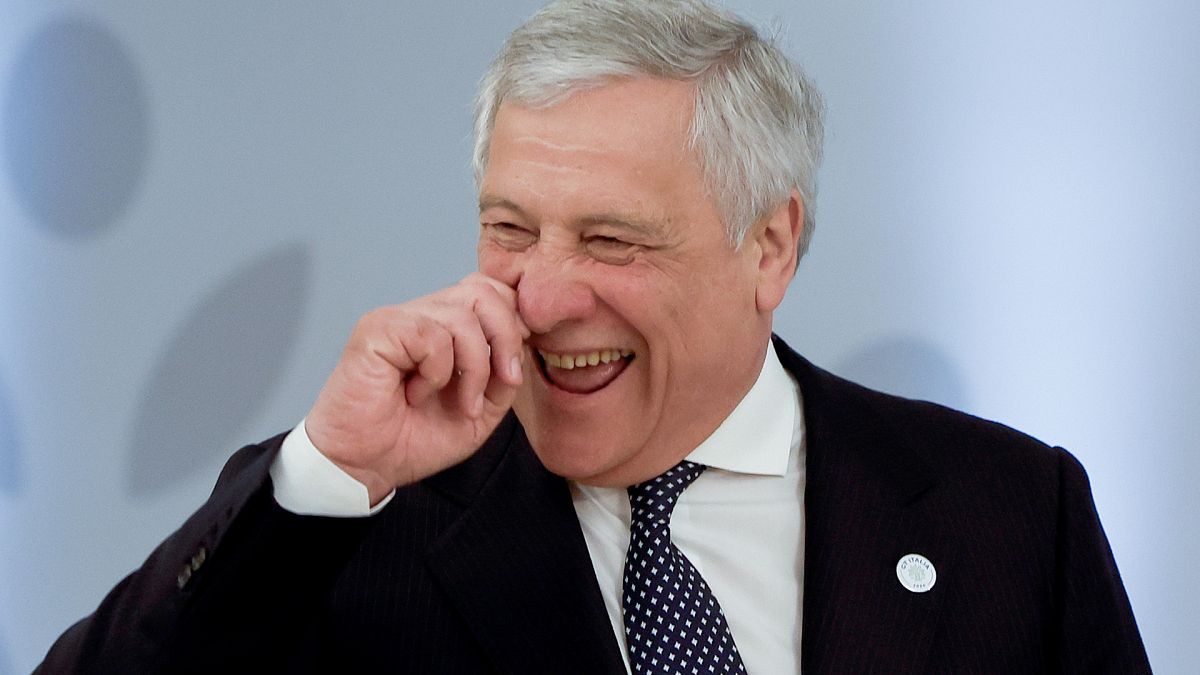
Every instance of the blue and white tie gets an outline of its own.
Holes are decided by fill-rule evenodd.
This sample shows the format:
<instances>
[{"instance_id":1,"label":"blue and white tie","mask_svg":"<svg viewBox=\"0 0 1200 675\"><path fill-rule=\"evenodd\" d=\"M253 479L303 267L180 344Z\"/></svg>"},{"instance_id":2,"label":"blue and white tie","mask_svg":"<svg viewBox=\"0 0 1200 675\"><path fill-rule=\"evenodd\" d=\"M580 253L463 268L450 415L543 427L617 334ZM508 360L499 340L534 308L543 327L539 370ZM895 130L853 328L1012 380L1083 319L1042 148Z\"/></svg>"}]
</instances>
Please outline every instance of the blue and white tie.
<instances>
[{"instance_id":1,"label":"blue and white tie","mask_svg":"<svg viewBox=\"0 0 1200 675\"><path fill-rule=\"evenodd\" d=\"M628 488L632 512L630 542L626 558L623 586L623 613L630 660L634 674L673 674L746 673L745 669L717 599L693 565L671 541L670 518L680 494L706 469L704 465L683 461L660 476Z\"/></svg>"}]
</instances>

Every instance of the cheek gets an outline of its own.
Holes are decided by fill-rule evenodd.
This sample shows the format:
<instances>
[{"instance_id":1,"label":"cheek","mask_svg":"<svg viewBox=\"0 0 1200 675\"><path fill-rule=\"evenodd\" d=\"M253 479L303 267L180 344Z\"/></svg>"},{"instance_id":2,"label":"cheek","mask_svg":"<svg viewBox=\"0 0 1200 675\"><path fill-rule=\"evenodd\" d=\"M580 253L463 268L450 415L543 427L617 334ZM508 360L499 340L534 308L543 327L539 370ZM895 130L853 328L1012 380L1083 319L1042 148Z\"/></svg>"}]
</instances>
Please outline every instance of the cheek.
<instances>
[{"instance_id":1,"label":"cheek","mask_svg":"<svg viewBox=\"0 0 1200 675\"><path fill-rule=\"evenodd\" d=\"M686 332L683 325L679 289L673 285L633 275L612 272L599 278L602 287L597 288L597 295L611 310L618 320L646 344L655 362L660 360L664 349L668 354L679 348L680 334Z\"/></svg>"},{"instance_id":2,"label":"cheek","mask_svg":"<svg viewBox=\"0 0 1200 675\"><path fill-rule=\"evenodd\" d=\"M673 275L656 268L635 269L631 266L610 271L600 281L603 285L602 296L608 304L647 344L653 366L651 370L661 377L664 373L675 369L670 363L679 358L687 358L697 338L696 331L705 329L710 294L720 292L706 290L711 280L689 275Z\"/></svg>"}]
</instances>

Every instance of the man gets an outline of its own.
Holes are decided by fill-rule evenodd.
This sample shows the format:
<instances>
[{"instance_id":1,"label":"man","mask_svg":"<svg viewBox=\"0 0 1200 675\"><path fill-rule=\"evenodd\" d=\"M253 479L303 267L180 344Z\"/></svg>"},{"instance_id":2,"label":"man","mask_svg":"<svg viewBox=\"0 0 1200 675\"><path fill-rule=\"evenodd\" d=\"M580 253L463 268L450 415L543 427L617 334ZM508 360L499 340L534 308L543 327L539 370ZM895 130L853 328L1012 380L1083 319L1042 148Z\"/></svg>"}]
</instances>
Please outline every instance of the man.
<instances>
[{"instance_id":1,"label":"man","mask_svg":"<svg viewBox=\"0 0 1200 675\"><path fill-rule=\"evenodd\" d=\"M239 451L226 467L210 500L87 618L58 640L43 666L44 671L521 672L927 672L1146 671L1145 653L1080 467L1069 455L1002 427L935 406L873 393L820 371L771 336L772 318L810 238L822 125L816 93L796 67L748 26L697 1L576 0L553 3L512 34L481 84L476 127L480 210L479 273L430 296L364 316L306 420L291 433Z\"/></svg>"}]
</instances>

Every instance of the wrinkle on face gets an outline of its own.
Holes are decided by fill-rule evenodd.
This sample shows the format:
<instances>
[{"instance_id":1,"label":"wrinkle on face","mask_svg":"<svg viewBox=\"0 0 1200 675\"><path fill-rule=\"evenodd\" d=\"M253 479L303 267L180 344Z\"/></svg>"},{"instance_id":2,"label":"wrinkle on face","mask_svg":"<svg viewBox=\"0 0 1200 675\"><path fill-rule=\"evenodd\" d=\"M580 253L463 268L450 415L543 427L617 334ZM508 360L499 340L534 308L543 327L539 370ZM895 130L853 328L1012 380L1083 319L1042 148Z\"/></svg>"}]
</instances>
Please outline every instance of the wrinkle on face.
<instances>
[{"instance_id":1,"label":"wrinkle on face","mask_svg":"<svg viewBox=\"0 0 1200 675\"><path fill-rule=\"evenodd\" d=\"M711 433L754 381L769 334L770 318L757 312L754 300L757 264L751 259L752 246L739 251L729 247L720 211L708 192L698 158L688 145L693 89L688 84L641 77L581 93L551 108L533 109L504 104L497 113L486 171L481 180L479 270L515 288L535 345L566 351L616 344L637 352L621 375L604 389L582 396L568 396L546 384L538 372L530 370L513 406L542 462L555 473L594 484L627 485L660 473ZM597 257L587 247L610 238L635 248L628 262ZM505 246L496 237L514 227L521 231L521 246Z\"/></svg>"}]
</instances>

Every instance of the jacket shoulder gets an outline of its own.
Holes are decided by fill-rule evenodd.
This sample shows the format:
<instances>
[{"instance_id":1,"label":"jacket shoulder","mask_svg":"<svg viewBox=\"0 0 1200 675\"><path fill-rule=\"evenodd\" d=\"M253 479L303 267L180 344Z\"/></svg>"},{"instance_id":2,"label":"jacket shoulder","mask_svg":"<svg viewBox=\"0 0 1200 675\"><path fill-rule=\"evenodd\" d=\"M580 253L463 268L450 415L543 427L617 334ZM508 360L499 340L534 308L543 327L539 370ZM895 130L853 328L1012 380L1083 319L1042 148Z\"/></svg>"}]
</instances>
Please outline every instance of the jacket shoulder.
<instances>
[{"instance_id":1,"label":"jacket shoulder","mask_svg":"<svg viewBox=\"0 0 1200 675\"><path fill-rule=\"evenodd\" d=\"M805 423L810 437L831 439L839 447L873 448L873 454L889 456L894 463L921 463L940 476L968 480L973 477L995 481L1009 477L1018 481L1038 474L1047 479L1054 478L1065 463L1078 467L1078 462L1064 449L1055 447L1014 428L933 402L911 399L871 389L833 374L814 365L777 340L781 361L798 382L804 403Z\"/></svg>"}]
</instances>

